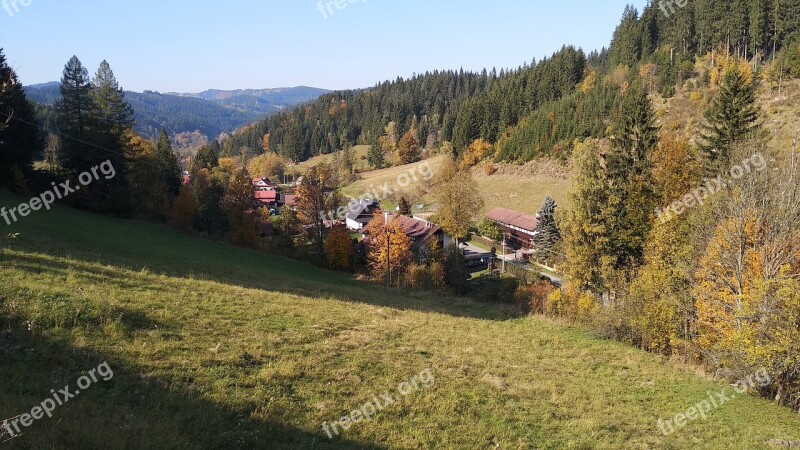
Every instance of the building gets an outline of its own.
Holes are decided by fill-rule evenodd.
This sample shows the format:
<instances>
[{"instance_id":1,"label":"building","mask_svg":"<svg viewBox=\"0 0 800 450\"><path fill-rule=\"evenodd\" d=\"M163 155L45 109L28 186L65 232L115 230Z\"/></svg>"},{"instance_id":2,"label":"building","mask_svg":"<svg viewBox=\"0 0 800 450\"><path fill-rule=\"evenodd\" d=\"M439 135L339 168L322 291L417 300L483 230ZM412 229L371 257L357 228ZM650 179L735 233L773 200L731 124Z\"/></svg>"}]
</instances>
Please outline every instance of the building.
<instances>
[{"instance_id":1,"label":"building","mask_svg":"<svg viewBox=\"0 0 800 450\"><path fill-rule=\"evenodd\" d=\"M254 199L257 205L265 207L274 209L279 207L279 193L275 190L265 190L261 191L254 191Z\"/></svg>"},{"instance_id":2,"label":"building","mask_svg":"<svg viewBox=\"0 0 800 450\"><path fill-rule=\"evenodd\" d=\"M516 250L531 251L534 247L534 241L535 231L538 225L538 218L511 210L500 208L496 208L488 213L487 217L502 228L506 241L506 245Z\"/></svg>"},{"instance_id":3,"label":"building","mask_svg":"<svg viewBox=\"0 0 800 450\"><path fill-rule=\"evenodd\" d=\"M394 214L389 217L390 222L395 221L408 237L411 242L411 250L416 254L425 248L430 246L433 241L437 241L440 249L444 247L445 241L445 234L441 227L430 222L397 214Z\"/></svg>"},{"instance_id":4,"label":"building","mask_svg":"<svg viewBox=\"0 0 800 450\"><path fill-rule=\"evenodd\" d=\"M351 201L348 205L345 217L345 224L350 231L362 231L373 218L375 213L380 210L380 203L376 200L364 199Z\"/></svg>"},{"instance_id":5,"label":"building","mask_svg":"<svg viewBox=\"0 0 800 450\"><path fill-rule=\"evenodd\" d=\"M252 180L253 184L254 190L276 190L277 186L269 181L267 178L255 178Z\"/></svg>"}]
</instances>

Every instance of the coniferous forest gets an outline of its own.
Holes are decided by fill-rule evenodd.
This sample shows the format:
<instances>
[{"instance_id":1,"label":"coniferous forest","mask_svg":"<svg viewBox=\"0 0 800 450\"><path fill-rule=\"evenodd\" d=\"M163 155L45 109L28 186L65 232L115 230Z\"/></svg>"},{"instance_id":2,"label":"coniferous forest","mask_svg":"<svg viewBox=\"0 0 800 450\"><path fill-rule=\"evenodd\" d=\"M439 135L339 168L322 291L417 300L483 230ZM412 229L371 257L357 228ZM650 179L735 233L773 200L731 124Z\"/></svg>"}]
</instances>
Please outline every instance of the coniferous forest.
<instances>
[{"instance_id":1,"label":"coniferous forest","mask_svg":"<svg viewBox=\"0 0 800 450\"><path fill-rule=\"evenodd\" d=\"M771 61L800 38L800 3L796 0L691 0L682 8L670 0L655 1L640 12L632 7L626 8L609 48L587 54L581 49L565 47L550 57L510 69L494 69L480 73L457 71L430 72L407 79L388 81L367 90L331 93L311 104L277 115L235 134L224 145L224 153L239 155L241 148L261 149L264 135L269 134L270 149L296 162L358 144L377 144L389 123L394 123L399 137L413 129L421 141L451 142L456 152L461 152L474 140L480 138L497 145L497 159L507 161L526 161L544 154L566 159L576 139L601 136L612 119L621 98L601 80L608 75L623 83L628 73L614 77L614 72L622 65L638 76L641 67L646 66L648 82L666 97L695 72L695 58L712 52L752 60L757 69ZM577 85L586 75L590 78L583 86Z\"/></svg>"}]
</instances>

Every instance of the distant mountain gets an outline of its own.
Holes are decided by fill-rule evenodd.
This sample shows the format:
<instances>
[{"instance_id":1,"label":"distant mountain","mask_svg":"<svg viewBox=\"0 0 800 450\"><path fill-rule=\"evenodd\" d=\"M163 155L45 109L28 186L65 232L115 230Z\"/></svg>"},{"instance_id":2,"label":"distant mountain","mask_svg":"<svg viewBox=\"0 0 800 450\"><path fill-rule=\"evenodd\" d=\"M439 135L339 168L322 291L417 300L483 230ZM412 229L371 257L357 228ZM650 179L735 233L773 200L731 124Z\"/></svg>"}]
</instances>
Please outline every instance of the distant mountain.
<instances>
[{"instance_id":1,"label":"distant mountain","mask_svg":"<svg viewBox=\"0 0 800 450\"><path fill-rule=\"evenodd\" d=\"M220 90L211 90L194 94L173 93L163 94L151 91L141 93L126 91L126 98L134 109L136 122L136 131L149 138L156 138L163 127L172 136L198 131L203 135L211 139L302 103L312 101L330 91L308 87L226 91ZM26 93L31 100L38 103L50 105L60 98L59 82L49 82L25 87Z\"/></svg>"},{"instance_id":2,"label":"distant mountain","mask_svg":"<svg viewBox=\"0 0 800 450\"><path fill-rule=\"evenodd\" d=\"M270 114L298 104L313 101L331 91L311 87L301 86L290 88L231 90L209 90L198 93L167 93L176 96L198 98L216 103L236 110L256 112Z\"/></svg>"}]
</instances>

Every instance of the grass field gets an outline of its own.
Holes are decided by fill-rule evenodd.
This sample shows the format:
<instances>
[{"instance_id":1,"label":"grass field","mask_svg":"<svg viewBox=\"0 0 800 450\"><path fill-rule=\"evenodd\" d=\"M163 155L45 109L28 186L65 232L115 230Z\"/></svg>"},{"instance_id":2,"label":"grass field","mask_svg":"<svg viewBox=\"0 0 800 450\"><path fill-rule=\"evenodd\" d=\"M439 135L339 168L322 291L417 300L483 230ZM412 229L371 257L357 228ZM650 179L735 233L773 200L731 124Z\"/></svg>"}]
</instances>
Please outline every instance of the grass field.
<instances>
[{"instance_id":1,"label":"grass field","mask_svg":"<svg viewBox=\"0 0 800 450\"><path fill-rule=\"evenodd\" d=\"M503 207L534 215L540 210L545 197L549 195L555 199L560 206L566 209L570 206L568 193L572 186L572 178L552 177L541 175L523 175L497 174L490 176L480 173L474 177L485 202L483 214L496 207ZM387 183L391 186L397 185L398 176L416 168L421 163L416 163L359 174L361 179L343 189L345 195L355 198L372 188ZM422 182L412 184L405 189L409 196L429 206L432 201L429 190L429 183ZM444 162L444 156L440 155L427 160L435 174ZM390 198L383 206L393 209L395 204Z\"/></svg>"},{"instance_id":2,"label":"grass field","mask_svg":"<svg viewBox=\"0 0 800 450\"><path fill-rule=\"evenodd\" d=\"M758 449L774 438L800 440L800 418L793 412L752 396L740 396L709 415L666 438L656 427L657 419L672 417L724 387L675 364L615 342L597 339L585 330L537 318L516 318L503 308L437 294L393 291L292 261L186 235L161 226L106 218L58 207L50 212L38 212L9 228L0 222L0 236L19 231L19 240L0 243L0 418L10 418L27 412L66 385L106 360L115 373L111 381L99 382L4 445L10 448L285 448L308 449L347 448L500 448L575 449L665 448ZM333 421L410 379L428 368L436 383L417 390L331 440L322 430L322 421ZM22 200L0 192L0 206L16 205Z\"/></svg>"},{"instance_id":3,"label":"grass field","mask_svg":"<svg viewBox=\"0 0 800 450\"><path fill-rule=\"evenodd\" d=\"M369 170L369 165L366 159L366 157L369 151L370 147L369 145L358 145L353 147L353 152L355 160L355 167L357 172L361 172ZM311 158L292 167L299 173L301 173L310 168L324 162L331 163L335 157L334 154L322 155Z\"/></svg>"}]
</instances>

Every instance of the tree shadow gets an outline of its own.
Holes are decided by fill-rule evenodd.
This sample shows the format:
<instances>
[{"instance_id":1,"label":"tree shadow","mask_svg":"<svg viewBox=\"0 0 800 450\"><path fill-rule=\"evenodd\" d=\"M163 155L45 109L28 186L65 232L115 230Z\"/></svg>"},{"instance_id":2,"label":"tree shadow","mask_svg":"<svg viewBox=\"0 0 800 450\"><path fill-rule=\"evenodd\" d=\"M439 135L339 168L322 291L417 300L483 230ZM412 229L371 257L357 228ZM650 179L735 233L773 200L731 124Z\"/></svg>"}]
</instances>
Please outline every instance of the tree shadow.
<instances>
[{"instance_id":1,"label":"tree shadow","mask_svg":"<svg viewBox=\"0 0 800 450\"><path fill-rule=\"evenodd\" d=\"M320 299L334 299L402 310L410 310L444 314L456 317L501 321L518 318L520 313L505 305L482 303L467 297L455 297L448 293L401 289L387 289L376 284L283 257L235 247L210 240L206 244L214 249L214 255L195 254L182 258L179 252L173 252L168 259L159 251L142 252L130 258L124 251L97 252L73 251L67 254L59 251L49 251L45 254L42 250L28 245L22 246L28 253L0 254L0 260L6 259L10 266L33 274L49 272L65 276L77 272L100 283L112 284L121 289L135 288L135 284L129 282L129 271L142 272L141 260L147 261L145 272L172 277L216 282L220 284L270 292L285 293ZM152 284L148 289L163 290L167 288Z\"/></svg>"},{"instance_id":2,"label":"tree shadow","mask_svg":"<svg viewBox=\"0 0 800 450\"><path fill-rule=\"evenodd\" d=\"M263 405L239 402L234 406L223 406L204 398L202 390L166 378L147 377L134 366L124 364L112 355L68 342L55 331L35 336L18 319L0 316L0 384L0 421L27 413L48 398L53 398L52 390L59 391L67 385L73 393L77 388L77 380L104 362L109 363L114 375L107 382L98 376L98 381L62 406L57 406L50 417L44 416L0 446L10 448L98 449L145 448L202 449L208 448L331 449L354 448L379 450L387 447L341 439L329 440L323 432L313 433L281 422L279 410L273 420L254 420L251 415ZM140 318L127 324L132 327L152 327L157 323ZM11 435L3 429L0 442L6 441Z\"/></svg>"}]
</instances>

